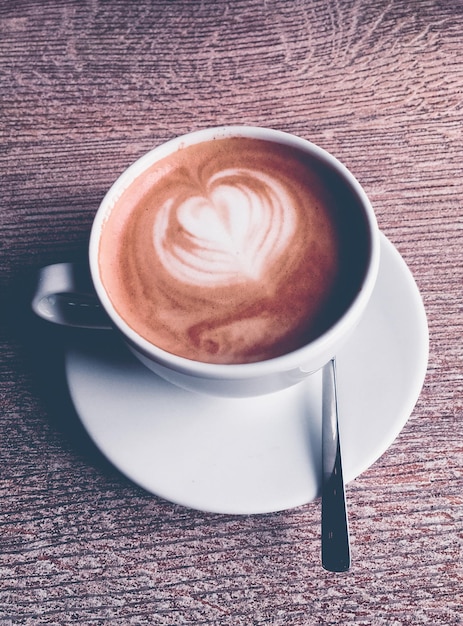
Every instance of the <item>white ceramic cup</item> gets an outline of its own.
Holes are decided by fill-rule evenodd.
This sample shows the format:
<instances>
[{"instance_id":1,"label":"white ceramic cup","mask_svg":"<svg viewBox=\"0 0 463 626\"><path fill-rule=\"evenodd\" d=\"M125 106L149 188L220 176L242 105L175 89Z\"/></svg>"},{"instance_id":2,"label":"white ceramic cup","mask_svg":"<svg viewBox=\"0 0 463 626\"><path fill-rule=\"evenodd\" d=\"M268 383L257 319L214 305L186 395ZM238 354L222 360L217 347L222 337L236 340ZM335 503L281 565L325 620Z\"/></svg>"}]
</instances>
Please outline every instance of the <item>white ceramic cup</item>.
<instances>
[{"instance_id":1,"label":"white ceramic cup","mask_svg":"<svg viewBox=\"0 0 463 626\"><path fill-rule=\"evenodd\" d=\"M254 396L277 391L297 383L316 371L332 359L359 322L369 301L376 280L379 264L379 231L372 206L360 184L344 165L326 151L306 140L280 131L250 126L230 126L200 130L174 139L154 149L139 159L121 175L106 194L95 216L90 238L89 258L92 281L99 302L111 321L112 326L119 331L130 349L142 363L155 373L174 384L192 391L224 396ZM305 152L325 166L348 187L355 200L348 209L361 212L366 226L365 233L368 240L364 243L369 251L365 265L361 286L349 307L333 325L320 336L298 349L278 357L258 362L239 364L214 364L191 360L168 352L151 343L138 334L116 311L101 279L98 256L102 228L113 206L124 190L144 171L154 163L183 147L212 139L234 136L242 136L276 142ZM42 317L60 323L69 323L69 319L63 312L62 295L83 292L75 279L75 268L68 263L42 269L37 291L33 303L34 310ZM71 325L99 328L106 324L91 319L79 324L79 315L75 315ZM76 297L74 305L83 312L89 305Z\"/></svg>"}]
</instances>

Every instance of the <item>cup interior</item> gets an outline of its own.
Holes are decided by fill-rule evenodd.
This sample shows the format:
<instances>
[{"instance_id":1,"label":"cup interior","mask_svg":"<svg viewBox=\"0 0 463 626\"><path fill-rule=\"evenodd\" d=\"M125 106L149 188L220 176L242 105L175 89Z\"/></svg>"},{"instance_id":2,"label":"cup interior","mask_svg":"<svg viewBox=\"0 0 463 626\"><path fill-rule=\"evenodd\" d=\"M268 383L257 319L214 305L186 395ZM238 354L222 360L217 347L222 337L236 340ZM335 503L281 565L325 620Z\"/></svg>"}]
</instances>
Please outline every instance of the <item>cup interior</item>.
<instances>
[{"instance_id":1,"label":"cup interior","mask_svg":"<svg viewBox=\"0 0 463 626\"><path fill-rule=\"evenodd\" d=\"M379 234L373 208L361 185L344 165L329 153L307 140L276 130L244 126L229 126L201 130L176 138L152 150L140 158L121 175L106 194L96 214L91 233L89 251L90 266L95 289L100 300L115 326L134 350L148 360L186 375L195 375L219 379L223 377L241 379L290 369L296 365L310 368L313 363L316 369L334 355L338 344L356 324L365 308L374 286L379 264ZM341 313L328 320L319 320L323 328L317 337L302 347L277 357L252 363L220 364L196 361L170 353L151 343L131 328L115 309L102 282L99 265L99 246L102 230L115 204L125 190L136 181L137 177L154 163L184 147L209 140L230 137L248 137L277 143L304 152L324 178L337 199L339 208L337 218L344 234L341 252L342 263L338 281L332 297L342 299Z\"/></svg>"}]
</instances>

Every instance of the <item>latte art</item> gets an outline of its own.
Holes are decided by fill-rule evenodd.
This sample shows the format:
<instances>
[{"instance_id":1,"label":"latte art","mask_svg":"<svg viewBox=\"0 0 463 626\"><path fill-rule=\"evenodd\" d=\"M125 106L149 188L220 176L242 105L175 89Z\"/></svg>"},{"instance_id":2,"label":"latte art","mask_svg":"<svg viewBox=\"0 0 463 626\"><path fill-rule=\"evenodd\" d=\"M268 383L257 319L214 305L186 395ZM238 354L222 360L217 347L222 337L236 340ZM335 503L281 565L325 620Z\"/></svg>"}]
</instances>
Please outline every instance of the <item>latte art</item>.
<instances>
[{"instance_id":1,"label":"latte art","mask_svg":"<svg viewBox=\"0 0 463 626\"><path fill-rule=\"evenodd\" d=\"M191 359L214 363L243 363L269 359L301 347L326 329L339 314L332 304L337 301L337 290L346 292L344 300L351 297L340 276L340 229L336 210L340 200L331 193L330 186L306 154L278 143L241 137L212 140L181 148L153 164L134 180L115 203L103 227L99 251L100 273L106 290L117 312L139 335L167 351Z\"/></svg>"},{"instance_id":2,"label":"latte art","mask_svg":"<svg viewBox=\"0 0 463 626\"><path fill-rule=\"evenodd\" d=\"M257 281L276 262L290 242L296 225L296 217L291 198L284 187L276 180L260 172L247 169L233 169L216 174L207 182L204 195L183 196L170 198L159 209L154 223L153 238L155 251L166 270L177 280L193 285L214 287L229 285L247 280Z\"/></svg>"}]
</instances>

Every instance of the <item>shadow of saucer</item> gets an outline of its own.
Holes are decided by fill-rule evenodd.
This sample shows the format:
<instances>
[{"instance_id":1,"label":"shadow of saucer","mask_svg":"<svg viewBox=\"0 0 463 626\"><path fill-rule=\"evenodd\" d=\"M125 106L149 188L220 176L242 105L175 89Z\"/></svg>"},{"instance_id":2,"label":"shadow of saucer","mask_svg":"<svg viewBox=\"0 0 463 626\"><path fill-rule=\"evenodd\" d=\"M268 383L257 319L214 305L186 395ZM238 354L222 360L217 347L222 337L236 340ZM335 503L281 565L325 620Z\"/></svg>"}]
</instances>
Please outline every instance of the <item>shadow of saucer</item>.
<instances>
[{"instance_id":1,"label":"shadow of saucer","mask_svg":"<svg viewBox=\"0 0 463 626\"><path fill-rule=\"evenodd\" d=\"M36 273L28 272L17 276L3 291L2 325L6 332L6 342L11 343L15 360L14 367L16 376L23 376L27 382L28 390L43 408L47 416L48 423L61 440L63 446L82 458L85 463L97 468L107 476L132 484L129 480L110 463L93 442L84 428L74 407L69 391L66 377L64 357L67 346L77 343L82 345L94 341L94 333L107 333L111 331L96 331L68 328L45 321L37 317L31 309L31 300L35 287Z\"/></svg>"}]
</instances>

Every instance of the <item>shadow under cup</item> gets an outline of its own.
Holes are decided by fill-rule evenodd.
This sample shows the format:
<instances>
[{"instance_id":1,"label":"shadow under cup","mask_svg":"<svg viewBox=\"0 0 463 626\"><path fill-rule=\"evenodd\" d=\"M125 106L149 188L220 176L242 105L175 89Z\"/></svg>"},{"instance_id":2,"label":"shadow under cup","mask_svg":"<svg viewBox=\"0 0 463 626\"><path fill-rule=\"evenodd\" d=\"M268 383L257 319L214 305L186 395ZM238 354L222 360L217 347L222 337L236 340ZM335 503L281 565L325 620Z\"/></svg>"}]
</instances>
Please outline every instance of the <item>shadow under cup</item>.
<instances>
[{"instance_id":1,"label":"shadow under cup","mask_svg":"<svg viewBox=\"0 0 463 626\"><path fill-rule=\"evenodd\" d=\"M221 396L238 397L252 396L275 392L295 384L319 369L336 355L337 351L355 328L367 305L375 283L379 262L379 234L373 210L365 193L357 181L343 165L328 153L311 143L283 132L245 127L226 127L213 130L201 131L171 141L141 158L118 179L102 202L93 226L90 244L90 264L94 285L101 303L130 349L141 362L158 375L174 384L191 391ZM99 243L103 226L115 198L135 180L138 174L184 145L190 145L217 138L236 137L258 138L279 143L303 153L306 164L323 181L334 200L332 207L338 238L339 269L334 287L325 305L311 325L310 335L302 347L277 357L256 362L229 364L196 361L170 353L152 344L132 329L116 311L101 280L98 261Z\"/></svg>"}]
</instances>

